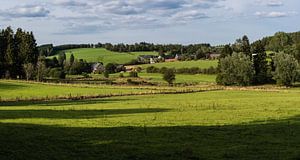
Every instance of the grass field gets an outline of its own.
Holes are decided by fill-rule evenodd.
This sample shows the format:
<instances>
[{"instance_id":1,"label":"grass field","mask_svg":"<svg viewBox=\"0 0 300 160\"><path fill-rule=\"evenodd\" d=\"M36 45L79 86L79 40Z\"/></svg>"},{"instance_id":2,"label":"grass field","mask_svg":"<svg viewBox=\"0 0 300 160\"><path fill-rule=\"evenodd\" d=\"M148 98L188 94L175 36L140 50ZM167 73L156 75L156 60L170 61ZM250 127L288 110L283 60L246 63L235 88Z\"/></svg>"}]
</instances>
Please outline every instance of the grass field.
<instances>
[{"instance_id":1,"label":"grass field","mask_svg":"<svg viewBox=\"0 0 300 160\"><path fill-rule=\"evenodd\" d=\"M299 89L272 92L254 91L214 91L190 94L133 96L74 101L27 103L16 102L8 104L0 104L0 159L126 159L238 159L300 159L300 153L300 105ZM6 94L2 91L1 95Z\"/></svg>"},{"instance_id":2,"label":"grass field","mask_svg":"<svg viewBox=\"0 0 300 160\"><path fill-rule=\"evenodd\" d=\"M209 75L201 74L191 75L177 74L174 83L177 84L200 84L215 83L216 81L216 75ZM163 80L163 78L162 74L158 73L148 73L140 72L142 73L138 73L138 76L143 79L149 82L161 84L167 85L167 82ZM119 75L119 73L111 75L111 77L116 77L116 79ZM128 73L124 73L124 76L128 76L130 74ZM98 75L101 77L104 75ZM128 78L130 77L125 77ZM95 76L97 76L96 74Z\"/></svg>"},{"instance_id":3,"label":"grass field","mask_svg":"<svg viewBox=\"0 0 300 160\"><path fill-rule=\"evenodd\" d=\"M218 63L218 61L216 60L199 60L197 61L184 61L170 62L160 63L152 64L138 65L141 67L144 69L145 69L150 66L154 66L158 68L166 67L169 68L188 68L197 67L202 68L217 67Z\"/></svg>"},{"instance_id":4,"label":"grass field","mask_svg":"<svg viewBox=\"0 0 300 160\"><path fill-rule=\"evenodd\" d=\"M134 59L135 59L140 55L159 55L155 52L137 52L125 53L121 53L109 51L103 48L83 48L79 49L75 49L65 50L65 52L68 60L72 52L76 59L83 59L88 61L89 62L102 62L105 64L109 63L113 63L124 64L129 62Z\"/></svg>"},{"instance_id":5,"label":"grass field","mask_svg":"<svg viewBox=\"0 0 300 160\"><path fill-rule=\"evenodd\" d=\"M58 84L40 83L29 83L22 81L16 81L0 80L0 96L2 100L9 99L14 99L35 98L50 97L67 96L71 95L75 96L86 95L97 95L101 94L103 95L114 94L137 93L145 92L147 91L151 91L151 88L147 87L136 87L120 86L98 85L65 85L67 84L62 85Z\"/></svg>"}]
</instances>

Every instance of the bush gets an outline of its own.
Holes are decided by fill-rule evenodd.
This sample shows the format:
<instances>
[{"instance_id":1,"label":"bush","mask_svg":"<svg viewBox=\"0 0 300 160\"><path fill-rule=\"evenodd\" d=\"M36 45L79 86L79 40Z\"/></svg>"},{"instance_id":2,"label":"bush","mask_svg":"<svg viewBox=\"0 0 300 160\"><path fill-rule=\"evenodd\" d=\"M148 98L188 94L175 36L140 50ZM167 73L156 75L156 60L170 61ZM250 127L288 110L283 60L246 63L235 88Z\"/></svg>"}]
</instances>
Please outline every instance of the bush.
<instances>
[{"instance_id":1,"label":"bush","mask_svg":"<svg viewBox=\"0 0 300 160\"><path fill-rule=\"evenodd\" d=\"M103 74L105 78L109 78L109 72L105 71L104 72Z\"/></svg>"},{"instance_id":2,"label":"bush","mask_svg":"<svg viewBox=\"0 0 300 160\"><path fill-rule=\"evenodd\" d=\"M167 82L169 83L167 84L173 84L174 79L175 81L175 76L176 76L173 69L166 69L164 73L163 74L163 79Z\"/></svg>"},{"instance_id":3,"label":"bush","mask_svg":"<svg viewBox=\"0 0 300 160\"><path fill-rule=\"evenodd\" d=\"M85 78L91 78L91 76L87 73L83 72L81 75Z\"/></svg>"},{"instance_id":4,"label":"bush","mask_svg":"<svg viewBox=\"0 0 300 160\"><path fill-rule=\"evenodd\" d=\"M122 73L120 73L119 76L119 78L124 78L124 74Z\"/></svg>"},{"instance_id":5,"label":"bush","mask_svg":"<svg viewBox=\"0 0 300 160\"><path fill-rule=\"evenodd\" d=\"M61 79L65 79L66 75L64 71L60 68L52 68L51 70L50 68L49 76L52 78Z\"/></svg>"},{"instance_id":6,"label":"bush","mask_svg":"<svg viewBox=\"0 0 300 160\"><path fill-rule=\"evenodd\" d=\"M129 73L129 77L137 78L138 76L138 72L134 71L133 71Z\"/></svg>"},{"instance_id":7,"label":"bush","mask_svg":"<svg viewBox=\"0 0 300 160\"><path fill-rule=\"evenodd\" d=\"M112 63L108 63L105 67L105 72L103 73L107 72L109 74L115 73L116 71L116 65Z\"/></svg>"},{"instance_id":8,"label":"bush","mask_svg":"<svg viewBox=\"0 0 300 160\"><path fill-rule=\"evenodd\" d=\"M146 72L149 73L159 73L159 71L160 69L153 66L150 66L146 68Z\"/></svg>"}]
</instances>

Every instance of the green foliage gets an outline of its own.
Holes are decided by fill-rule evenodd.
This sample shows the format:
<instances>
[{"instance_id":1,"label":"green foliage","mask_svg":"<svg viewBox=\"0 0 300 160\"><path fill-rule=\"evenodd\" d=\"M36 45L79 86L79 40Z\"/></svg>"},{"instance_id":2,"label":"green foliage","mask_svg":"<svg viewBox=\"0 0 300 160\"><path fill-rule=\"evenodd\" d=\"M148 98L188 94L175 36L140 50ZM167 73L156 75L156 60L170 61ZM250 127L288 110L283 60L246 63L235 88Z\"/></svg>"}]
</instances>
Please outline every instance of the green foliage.
<instances>
[{"instance_id":1,"label":"green foliage","mask_svg":"<svg viewBox=\"0 0 300 160\"><path fill-rule=\"evenodd\" d=\"M111 63L108 63L105 67L105 72L110 73L108 74L116 73L116 68L117 68L115 64Z\"/></svg>"},{"instance_id":2,"label":"green foliage","mask_svg":"<svg viewBox=\"0 0 300 160\"><path fill-rule=\"evenodd\" d=\"M66 54L63 52L58 55L58 59L59 65L63 67L65 63L66 59Z\"/></svg>"},{"instance_id":3,"label":"green foliage","mask_svg":"<svg viewBox=\"0 0 300 160\"><path fill-rule=\"evenodd\" d=\"M134 71L133 71L129 73L129 77L136 78L138 77L138 72Z\"/></svg>"},{"instance_id":4,"label":"green foliage","mask_svg":"<svg viewBox=\"0 0 300 160\"><path fill-rule=\"evenodd\" d=\"M299 65L296 59L291 55L280 53L281 54L277 54L274 59L275 70L274 74L274 78L276 81L278 85L284 85L288 86L292 85L295 81L297 77L299 66Z\"/></svg>"},{"instance_id":5,"label":"green foliage","mask_svg":"<svg viewBox=\"0 0 300 160\"><path fill-rule=\"evenodd\" d=\"M166 69L163 74L163 79L167 82L169 83L167 84L173 84L173 83L175 80L176 76L173 69Z\"/></svg>"},{"instance_id":6,"label":"green foliage","mask_svg":"<svg viewBox=\"0 0 300 160\"><path fill-rule=\"evenodd\" d=\"M39 81L43 81L44 79L47 75L47 71L48 71L46 66L44 57L39 57L39 59L37 63L36 70L36 80Z\"/></svg>"},{"instance_id":7,"label":"green foliage","mask_svg":"<svg viewBox=\"0 0 300 160\"><path fill-rule=\"evenodd\" d=\"M109 74L111 74L107 71L104 71L103 74L105 78L109 78Z\"/></svg>"},{"instance_id":8,"label":"green foliage","mask_svg":"<svg viewBox=\"0 0 300 160\"><path fill-rule=\"evenodd\" d=\"M29 63L28 64L24 64L23 66L25 74L27 81L30 80L32 80L34 77L35 72L35 68L33 64Z\"/></svg>"},{"instance_id":9,"label":"green foliage","mask_svg":"<svg viewBox=\"0 0 300 160\"><path fill-rule=\"evenodd\" d=\"M229 56L222 59L220 59L219 66L219 72L216 80L218 84L227 85L239 85L244 86L249 85L253 82L254 71L252 63L249 57L242 53L235 53L231 56Z\"/></svg>"},{"instance_id":10,"label":"green foliage","mask_svg":"<svg viewBox=\"0 0 300 160\"><path fill-rule=\"evenodd\" d=\"M252 44L252 48L251 48L253 56L253 61L255 73L254 79L254 83L257 84L264 84L270 82L271 77L272 76L268 75L268 68L267 55L265 51L264 47L261 41L258 41L254 44Z\"/></svg>"},{"instance_id":11,"label":"green foliage","mask_svg":"<svg viewBox=\"0 0 300 160\"><path fill-rule=\"evenodd\" d=\"M238 53L242 52L243 53L247 56L251 58L251 48L249 40L247 36L245 34L241 39L237 39L235 43L235 44L232 45L234 51Z\"/></svg>"},{"instance_id":12,"label":"green foliage","mask_svg":"<svg viewBox=\"0 0 300 160\"><path fill-rule=\"evenodd\" d=\"M59 79L65 79L66 75L66 73L60 68L51 68L49 72L49 76L52 78Z\"/></svg>"},{"instance_id":13,"label":"green foliage","mask_svg":"<svg viewBox=\"0 0 300 160\"><path fill-rule=\"evenodd\" d=\"M32 33L30 32L26 32L19 28L17 30L15 34L11 27L8 27L0 32L0 77L4 76L5 73L8 78L18 78L22 79L26 77L23 69L23 65L26 64L30 63L34 65L36 65L38 56L38 50L37 52L36 42Z\"/></svg>"},{"instance_id":14,"label":"green foliage","mask_svg":"<svg viewBox=\"0 0 300 160\"><path fill-rule=\"evenodd\" d=\"M79 75L83 73L83 72L90 73L91 73L91 67L89 63L88 63L84 60L80 59L79 62L76 58L73 63L66 63L64 68L67 73L71 75Z\"/></svg>"},{"instance_id":15,"label":"green foliage","mask_svg":"<svg viewBox=\"0 0 300 160\"><path fill-rule=\"evenodd\" d=\"M69 60L70 61L70 65L72 65L74 63L75 59L74 55L72 53Z\"/></svg>"},{"instance_id":16,"label":"green foliage","mask_svg":"<svg viewBox=\"0 0 300 160\"><path fill-rule=\"evenodd\" d=\"M227 46L226 44L222 50L221 54L221 58L223 58L227 56L231 56L233 52L233 50L230 45L227 44Z\"/></svg>"}]
</instances>

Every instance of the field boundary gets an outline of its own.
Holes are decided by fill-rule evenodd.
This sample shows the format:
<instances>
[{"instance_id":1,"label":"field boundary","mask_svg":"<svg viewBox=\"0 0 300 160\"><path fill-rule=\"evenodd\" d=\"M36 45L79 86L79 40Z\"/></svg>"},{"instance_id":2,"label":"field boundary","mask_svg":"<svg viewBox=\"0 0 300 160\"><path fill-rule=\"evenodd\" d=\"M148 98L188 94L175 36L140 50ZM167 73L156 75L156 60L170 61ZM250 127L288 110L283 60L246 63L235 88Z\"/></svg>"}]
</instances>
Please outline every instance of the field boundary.
<instances>
[{"instance_id":1,"label":"field boundary","mask_svg":"<svg viewBox=\"0 0 300 160\"><path fill-rule=\"evenodd\" d=\"M209 88L203 89L205 88L197 89L186 89L182 90L166 91L153 91L155 90L145 92L133 93L125 93L107 94L87 95L74 95L70 94L66 96L58 96L48 97L48 96L36 98L20 98L18 97L10 99L0 99L0 105L1 106L5 105L1 103L26 102L35 102L46 101L65 100L75 100L73 101L79 100L94 99L107 98L114 97L133 96L151 95L170 94L181 94L196 93L200 92L217 91L223 90L223 89L216 87L214 88Z\"/></svg>"}]
</instances>

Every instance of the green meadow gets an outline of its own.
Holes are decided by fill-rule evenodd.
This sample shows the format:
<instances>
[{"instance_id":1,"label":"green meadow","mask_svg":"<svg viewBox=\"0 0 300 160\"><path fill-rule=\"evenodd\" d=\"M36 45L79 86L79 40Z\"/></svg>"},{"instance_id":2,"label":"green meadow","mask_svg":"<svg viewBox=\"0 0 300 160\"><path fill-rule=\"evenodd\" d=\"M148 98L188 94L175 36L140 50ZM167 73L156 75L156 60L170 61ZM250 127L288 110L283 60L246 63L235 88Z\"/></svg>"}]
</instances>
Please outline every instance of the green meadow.
<instances>
[{"instance_id":1,"label":"green meadow","mask_svg":"<svg viewBox=\"0 0 300 160\"><path fill-rule=\"evenodd\" d=\"M262 90L254 91L223 90L184 94L172 94L116 97L97 99L55 101L27 102L6 102L0 103L0 159L7 159L55 159L167 159L288 159L300 159L300 107L299 89L283 89L275 91L266 91ZM93 87L87 89L93 91ZM16 93L18 89L14 88ZM6 93L2 91L1 95Z\"/></svg>"},{"instance_id":2,"label":"green meadow","mask_svg":"<svg viewBox=\"0 0 300 160\"><path fill-rule=\"evenodd\" d=\"M148 68L146 67L153 66L159 68L165 67L170 68L176 68L174 69L183 68L187 68L198 67L203 69L213 67L217 67L218 63L218 61L216 60L199 60L195 61L182 61L170 62L160 63L152 64L138 65L144 69Z\"/></svg>"},{"instance_id":3,"label":"green meadow","mask_svg":"<svg viewBox=\"0 0 300 160\"><path fill-rule=\"evenodd\" d=\"M124 64L129 62L132 60L136 59L138 56L143 55L158 55L158 53L156 52L139 52L121 53L109 51L103 48L82 48L78 49L73 49L62 51L66 53L67 59L69 58L72 53L77 59L83 59L87 61L88 62L102 62L105 64L109 63L113 63Z\"/></svg>"},{"instance_id":4,"label":"green meadow","mask_svg":"<svg viewBox=\"0 0 300 160\"><path fill-rule=\"evenodd\" d=\"M175 86L177 84L214 84L216 79L216 75L197 74L195 75L177 74L174 82ZM139 78L136 79L139 80L143 80L152 83L158 84L167 85L167 82L163 80L163 75L159 73L150 73L140 72L142 73L138 73ZM118 78L119 76L120 75L118 72L117 74L113 74L109 77L113 78L117 78L119 79L118 80L130 79L129 74L130 73L124 73L122 74L126 77L124 78ZM91 75L95 77L102 77L103 79L103 75Z\"/></svg>"}]
</instances>

